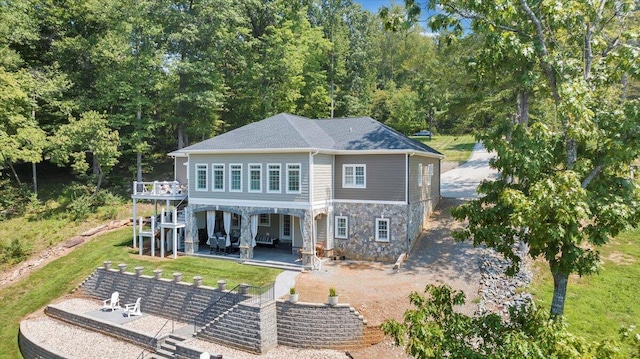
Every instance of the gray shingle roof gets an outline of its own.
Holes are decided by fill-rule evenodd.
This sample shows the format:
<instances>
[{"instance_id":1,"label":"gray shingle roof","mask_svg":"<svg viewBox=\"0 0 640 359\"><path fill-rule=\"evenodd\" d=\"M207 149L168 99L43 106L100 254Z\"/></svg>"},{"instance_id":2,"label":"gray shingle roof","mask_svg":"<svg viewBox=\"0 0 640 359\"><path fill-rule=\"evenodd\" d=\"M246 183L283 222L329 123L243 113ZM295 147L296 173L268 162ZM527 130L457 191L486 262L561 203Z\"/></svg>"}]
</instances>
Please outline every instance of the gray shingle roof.
<instances>
[{"instance_id":1,"label":"gray shingle roof","mask_svg":"<svg viewBox=\"0 0 640 359\"><path fill-rule=\"evenodd\" d=\"M313 119L282 113L257 122L250 124L182 149L180 152L225 150L298 149L347 151L368 150L401 150L425 152L436 155L441 155L441 153L422 143L411 139L383 124L369 117L329 119Z\"/></svg>"}]
</instances>

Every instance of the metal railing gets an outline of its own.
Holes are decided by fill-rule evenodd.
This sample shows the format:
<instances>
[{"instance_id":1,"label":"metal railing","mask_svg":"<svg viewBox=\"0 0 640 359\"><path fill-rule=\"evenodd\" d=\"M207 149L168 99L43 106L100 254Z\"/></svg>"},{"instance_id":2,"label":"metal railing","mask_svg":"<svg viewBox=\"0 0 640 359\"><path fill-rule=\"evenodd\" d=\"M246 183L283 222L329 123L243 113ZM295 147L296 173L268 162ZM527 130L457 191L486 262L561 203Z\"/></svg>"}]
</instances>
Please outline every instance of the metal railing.
<instances>
[{"instance_id":1,"label":"metal railing","mask_svg":"<svg viewBox=\"0 0 640 359\"><path fill-rule=\"evenodd\" d=\"M188 188L187 184L180 183L176 181L163 181L143 182L133 181L133 195L142 195L165 196L179 196L184 195L185 197L188 193Z\"/></svg>"},{"instance_id":2,"label":"metal railing","mask_svg":"<svg viewBox=\"0 0 640 359\"><path fill-rule=\"evenodd\" d=\"M194 324L194 336L198 331L198 329L203 327L209 322L207 318L208 318L211 313L214 309L218 309L218 306L223 299L228 298L231 304L225 308L225 310L240 302L243 297L240 293L241 293L241 285L237 285L232 289L221 296L204 310L195 316L193 320Z\"/></svg>"},{"instance_id":3,"label":"metal railing","mask_svg":"<svg viewBox=\"0 0 640 359\"><path fill-rule=\"evenodd\" d=\"M151 347L153 342L157 339L162 331L169 322L171 322L172 327L171 328L171 333L174 333L174 320L172 319L168 319L158 331L155 335L147 344L148 347ZM136 359L144 359L147 349L143 349L143 350L138 356Z\"/></svg>"},{"instance_id":4,"label":"metal railing","mask_svg":"<svg viewBox=\"0 0 640 359\"><path fill-rule=\"evenodd\" d=\"M261 305L268 302L275 300L275 291L274 287L275 283L270 283L259 287L251 286L244 290L247 297L244 301L246 303L256 305Z\"/></svg>"}]
</instances>

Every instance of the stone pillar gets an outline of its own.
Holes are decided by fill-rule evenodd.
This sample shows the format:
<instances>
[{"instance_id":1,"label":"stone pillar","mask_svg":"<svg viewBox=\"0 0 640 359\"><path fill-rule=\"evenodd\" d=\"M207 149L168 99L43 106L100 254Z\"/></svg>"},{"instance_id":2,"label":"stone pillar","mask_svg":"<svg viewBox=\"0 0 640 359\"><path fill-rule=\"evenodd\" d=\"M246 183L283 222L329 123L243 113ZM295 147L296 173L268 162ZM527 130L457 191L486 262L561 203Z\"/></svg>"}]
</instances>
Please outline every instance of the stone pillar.
<instances>
[{"instance_id":1,"label":"stone pillar","mask_svg":"<svg viewBox=\"0 0 640 359\"><path fill-rule=\"evenodd\" d=\"M242 209L241 218L241 223L240 250L240 259L249 259L253 258L253 253L251 228L251 218L250 214L246 211Z\"/></svg>"},{"instance_id":2,"label":"stone pillar","mask_svg":"<svg viewBox=\"0 0 640 359\"><path fill-rule=\"evenodd\" d=\"M305 269L313 269L313 263L315 251L315 248L313 248L313 241L311 236L313 221L313 213L310 211L304 211L303 217L301 219L304 224L302 228L303 245L302 258L302 264Z\"/></svg>"},{"instance_id":3,"label":"stone pillar","mask_svg":"<svg viewBox=\"0 0 640 359\"><path fill-rule=\"evenodd\" d=\"M199 243L197 223L191 204L185 207L185 220L186 224L185 231L185 253L193 254L198 252L199 248Z\"/></svg>"}]
</instances>

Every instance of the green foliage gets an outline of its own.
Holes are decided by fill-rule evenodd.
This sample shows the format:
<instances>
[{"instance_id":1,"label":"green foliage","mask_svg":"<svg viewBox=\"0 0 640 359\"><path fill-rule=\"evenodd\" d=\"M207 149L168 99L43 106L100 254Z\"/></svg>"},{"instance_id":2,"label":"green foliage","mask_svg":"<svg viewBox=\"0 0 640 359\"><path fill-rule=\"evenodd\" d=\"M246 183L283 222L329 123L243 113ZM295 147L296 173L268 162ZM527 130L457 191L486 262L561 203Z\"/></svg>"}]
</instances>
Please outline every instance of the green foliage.
<instances>
[{"instance_id":1,"label":"green foliage","mask_svg":"<svg viewBox=\"0 0 640 359\"><path fill-rule=\"evenodd\" d=\"M10 265L21 262L23 260L28 256L29 250L21 240L15 238L7 245L3 245L0 242L0 264L6 265Z\"/></svg>"},{"instance_id":2,"label":"green foliage","mask_svg":"<svg viewBox=\"0 0 640 359\"><path fill-rule=\"evenodd\" d=\"M296 288L294 287L290 287L289 293L292 294L296 294Z\"/></svg>"},{"instance_id":3,"label":"green foliage","mask_svg":"<svg viewBox=\"0 0 640 359\"><path fill-rule=\"evenodd\" d=\"M16 216L22 215L26 207L31 200L31 197L28 189L25 185L13 186L8 179L0 177L0 220L4 220Z\"/></svg>"},{"instance_id":4,"label":"green foliage","mask_svg":"<svg viewBox=\"0 0 640 359\"><path fill-rule=\"evenodd\" d=\"M335 288L331 287L329 289L329 296L332 297L336 297L337 295Z\"/></svg>"},{"instance_id":5,"label":"green foliage","mask_svg":"<svg viewBox=\"0 0 640 359\"><path fill-rule=\"evenodd\" d=\"M446 285L441 286L427 285L424 296L416 292L412 293L409 298L415 309L406 310L402 323L392 320L383 323L382 328L385 334L391 335L396 345L404 347L407 354L417 358L549 358L621 358L626 357L619 351L620 341L589 342L568 332L566 323L560 318L551 319L546 311L534 308L531 304L510 311L510 319L506 320L495 314L489 314L470 316L457 312L455 306L464 304L465 300L464 292L454 291Z\"/></svg>"}]
</instances>

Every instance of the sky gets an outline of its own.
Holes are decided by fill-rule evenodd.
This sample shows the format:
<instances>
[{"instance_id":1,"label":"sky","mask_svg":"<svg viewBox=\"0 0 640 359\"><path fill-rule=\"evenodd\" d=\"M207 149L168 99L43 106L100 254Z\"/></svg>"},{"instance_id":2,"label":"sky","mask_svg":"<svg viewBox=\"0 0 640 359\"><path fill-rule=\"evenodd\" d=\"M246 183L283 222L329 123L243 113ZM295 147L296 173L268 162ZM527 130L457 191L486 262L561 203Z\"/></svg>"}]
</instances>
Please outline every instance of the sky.
<instances>
[{"instance_id":1,"label":"sky","mask_svg":"<svg viewBox=\"0 0 640 359\"><path fill-rule=\"evenodd\" d=\"M392 3L397 5L404 6L404 0L394 0L396 1L388 0L354 0L354 2L361 4L363 9L367 10L375 14L377 14L380 7L384 6L391 7ZM426 29L427 25L426 20L430 12L425 9L427 1L418 1L418 3L422 4L422 9L420 25Z\"/></svg>"}]
</instances>

